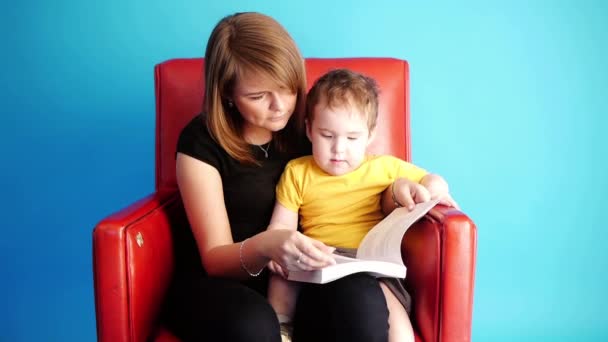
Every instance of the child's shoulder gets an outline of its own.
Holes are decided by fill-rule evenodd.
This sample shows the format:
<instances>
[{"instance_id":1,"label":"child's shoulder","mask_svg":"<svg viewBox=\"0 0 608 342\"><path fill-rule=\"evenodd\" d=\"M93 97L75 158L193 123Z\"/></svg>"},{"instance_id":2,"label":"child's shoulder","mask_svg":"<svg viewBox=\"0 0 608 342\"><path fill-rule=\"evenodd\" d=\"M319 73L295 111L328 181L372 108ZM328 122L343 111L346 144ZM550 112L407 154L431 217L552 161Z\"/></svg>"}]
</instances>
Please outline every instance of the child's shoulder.
<instances>
[{"instance_id":1,"label":"child's shoulder","mask_svg":"<svg viewBox=\"0 0 608 342\"><path fill-rule=\"evenodd\" d=\"M401 159L397 157L390 155L370 155L367 157L367 161L371 163L384 164L388 164L401 163L406 162Z\"/></svg>"},{"instance_id":2,"label":"child's shoulder","mask_svg":"<svg viewBox=\"0 0 608 342\"><path fill-rule=\"evenodd\" d=\"M309 167L313 162L314 164L314 160L312 155L308 155L306 156L305 156L293 159L288 162L286 168L298 168Z\"/></svg>"},{"instance_id":3,"label":"child's shoulder","mask_svg":"<svg viewBox=\"0 0 608 342\"><path fill-rule=\"evenodd\" d=\"M372 155L368 157L367 162L371 165L382 168L401 168L405 167L407 168L412 167L416 167L417 166L400 158L390 155Z\"/></svg>"}]
</instances>

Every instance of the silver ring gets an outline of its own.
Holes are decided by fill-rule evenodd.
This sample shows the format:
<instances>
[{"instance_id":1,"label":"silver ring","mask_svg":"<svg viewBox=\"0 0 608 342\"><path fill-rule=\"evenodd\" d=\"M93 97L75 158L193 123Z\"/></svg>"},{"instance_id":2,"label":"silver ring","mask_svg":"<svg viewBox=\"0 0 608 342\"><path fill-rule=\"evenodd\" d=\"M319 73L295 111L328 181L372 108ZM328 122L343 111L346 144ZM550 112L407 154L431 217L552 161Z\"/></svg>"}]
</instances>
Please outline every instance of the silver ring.
<instances>
[{"instance_id":1,"label":"silver ring","mask_svg":"<svg viewBox=\"0 0 608 342\"><path fill-rule=\"evenodd\" d=\"M301 251L298 258L296 261L297 264L300 264L301 263L301 259L303 255L303 254Z\"/></svg>"}]
</instances>

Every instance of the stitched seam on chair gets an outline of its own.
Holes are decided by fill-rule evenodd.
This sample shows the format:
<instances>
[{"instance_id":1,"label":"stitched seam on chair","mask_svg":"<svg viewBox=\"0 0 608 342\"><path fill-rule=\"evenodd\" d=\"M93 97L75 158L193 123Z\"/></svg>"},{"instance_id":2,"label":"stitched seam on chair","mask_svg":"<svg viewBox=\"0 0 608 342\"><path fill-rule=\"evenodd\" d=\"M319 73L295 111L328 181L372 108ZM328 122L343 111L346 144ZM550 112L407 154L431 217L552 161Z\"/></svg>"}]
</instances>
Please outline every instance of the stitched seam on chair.
<instances>
[{"instance_id":1,"label":"stitched seam on chair","mask_svg":"<svg viewBox=\"0 0 608 342\"><path fill-rule=\"evenodd\" d=\"M127 327L129 336L131 341L135 341L135 330L133 326L135 319L133 316L131 293L133 282L128 266L131 255L130 253L130 241L127 231L138 224L142 220L154 214L159 210L167 207L174 203L177 198L179 198L178 193L176 192L163 201L162 198L159 204L135 220L126 225L124 230L125 238L125 264L127 283L126 296L128 311L128 322Z\"/></svg>"},{"instance_id":2,"label":"stitched seam on chair","mask_svg":"<svg viewBox=\"0 0 608 342\"><path fill-rule=\"evenodd\" d=\"M97 245L96 241L97 239L94 234L93 241L93 266L94 270L93 274L94 278L95 298L96 327L97 338L102 341L104 336L111 336L111 334L105 333L102 337L101 335L105 330L108 324L107 321L104 321L101 316L102 315L101 300L100 293L96 292L99 290L98 284L99 276L97 273L97 263L98 258L96 256ZM103 291L100 292L103 293Z\"/></svg>"},{"instance_id":3,"label":"stitched seam on chair","mask_svg":"<svg viewBox=\"0 0 608 342\"><path fill-rule=\"evenodd\" d=\"M161 167L162 163L161 156L162 154L160 150L161 148L160 140L161 124L160 120L161 116L162 108L161 79L161 68L164 63L160 63L155 68L156 108L156 115L155 150L156 159L155 172L156 179L155 180L155 187L157 192L160 187L162 172Z\"/></svg>"},{"instance_id":4,"label":"stitched seam on chair","mask_svg":"<svg viewBox=\"0 0 608 342\"><path fill-rule=\"evenodd\" d=\"M441 261L442 269L442 279L445 279L446 266L444 265L447 263L447 259L444 246L448 239L447 237L448 229L445 224L441 224L442 232L442 263ZM471 338L472 330L471 332L472 316L472 303L474 287L474 272L471 279L469 277L469 282L471 286L470 291L471 302L469 306L471 308L471 312L467 313L471 316L469 323L469 326L467 327L469 335L469 339ZM447 215L443 215L443 219L442 222L447 222ZM442 281L442 292L443 294L445 281ZM443 306L442 302L442 309L439 313L444 314ZM471 265L473 270L475 270L474 265ZM441 296L442 299L446 296ZM443 314L441 318L443 321ZM440 327L445 325L441 324ZM441 330L438 331L441 333Z\"/></svg>"},{"instance_id":5,"label":"stitched seam on chair","mask_svg":"<svg viewBox=\"0 0 608 342\"><path fill-rule=\"evenodd\" d=\"M411 143L412 141L410 129L410 116L411 116L409 104L410 103L409 98L410 85L409 82L409 70L407 62L408 61L402 60L402 72L404 79L404 94L403 98L404 112L404 116L405 146L405 150L404 152L405 156L405 160L412 162L412 154Z\"/></svg>"},{"instance_id":6,"label":"stitched seam on chair","mask_svg":"<svg viewBox=\"0 0 608 342\"><path fill-rule=\"evenodd\" d=\"M101 328L99 323L100 311L100 303L99 297L97 291L98 285L97 287L98 281L97 269L96 260L97 260L96 255L96 250L95 235L93 232L93 244L92 248L93 260L92 259L93 265L93 282L94 286L95 304L96 329L97 338L99 339L100 333Z\"/></svg>"},{"instance_id":7,"label":"stitched seam on chair","mask_svg":"<svg viewBox=\"0 0 608 342\"><path fill-rule=\"evenodd\" d=\"M440 238L440 251L441 249L440 258L440 273L439 292L440 294L438 302L438 316L437 323L438 323L436 331L437 331L437 341L440 342L441 338L443 322L443 313L445 282L445 265L446 259L445 252L446 230L444 226L445 220L439 222L441 240Z\"/></svg>"},{"instance_id":8,"label":"stitched seam on chair","mask_svg":"<svg viewBox=\"0 0 608 342\"><path fill-rule=\"evenodd\" d=\"M439 241L440 239L439 248L440 252L439 259L439 268L437 279L439 286L435 294L437 297L437 302L435 306L434 320L435 324L434 326L433 333L435 341L439 342L441 339L441 322L443 318L442 312L443 298L442 294L444 289L443 284L444 272L444 259L445 261L444 252L445 230L442 221L428 214L424 216L424 219L428 220L431 227L439 227Z\"/></svg>"}]
</instances>

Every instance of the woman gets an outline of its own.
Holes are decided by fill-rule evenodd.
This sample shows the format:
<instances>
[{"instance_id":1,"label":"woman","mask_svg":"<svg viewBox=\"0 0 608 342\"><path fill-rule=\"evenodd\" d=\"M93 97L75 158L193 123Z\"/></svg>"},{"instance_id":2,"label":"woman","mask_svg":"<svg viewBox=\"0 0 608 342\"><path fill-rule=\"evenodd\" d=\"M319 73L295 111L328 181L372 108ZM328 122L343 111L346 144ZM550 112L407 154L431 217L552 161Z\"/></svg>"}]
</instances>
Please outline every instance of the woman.
<instances>
[{"instance_id":1,"label":"woman","mask_svg":"<svg viewBox=\"0 0 608 342\"><path fill-rule=\"evenodd\" d=\"M286 268L316 269L335 262L331 256L333 249L296 231L266 230L274 204L276 183L288 160L311 152L304 134L303 110L306 88L306 80L303 59L297 47L285 29L272 18L258 13L238 13L224 18L215 27L209 39L205 55L205 85L204 113L193 119L182 131L178 143L176 168L178 184L202 266L193 268L178 264L176 278L169 295L164 316L168 326L177 336L186 341L218 340L227 341L280 341L278 319L265 297L268 276L265 267L271 259ZM383 341L387 339L388 313L382 290L374 278L358 274L324 286L307 286L302 290L294 323L294 341Z\"/></svg>"}]
</instances>

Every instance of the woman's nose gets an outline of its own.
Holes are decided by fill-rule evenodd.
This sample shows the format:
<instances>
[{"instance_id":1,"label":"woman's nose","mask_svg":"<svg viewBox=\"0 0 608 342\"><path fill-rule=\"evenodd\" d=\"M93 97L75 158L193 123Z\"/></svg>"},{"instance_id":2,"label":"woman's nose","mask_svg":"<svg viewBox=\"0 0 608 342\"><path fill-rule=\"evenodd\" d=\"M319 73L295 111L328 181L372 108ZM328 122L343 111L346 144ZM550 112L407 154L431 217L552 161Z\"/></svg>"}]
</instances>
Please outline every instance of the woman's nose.
<instances>
[{"instance_id":1,"label":"woman's nose","mask_svg":"<svg viewBox=\"0 0 608 342\"><path fill-rule=\"evenodd\" d=\"M276 111L283 111L284 109L284 105L285 101L281 96L280 94L273 93L272 96L271 104L270 105L270 109Z\"/></svg>"}]
</instances>

